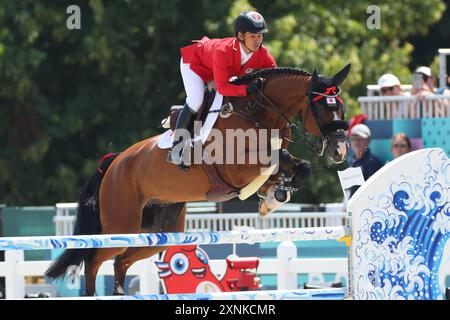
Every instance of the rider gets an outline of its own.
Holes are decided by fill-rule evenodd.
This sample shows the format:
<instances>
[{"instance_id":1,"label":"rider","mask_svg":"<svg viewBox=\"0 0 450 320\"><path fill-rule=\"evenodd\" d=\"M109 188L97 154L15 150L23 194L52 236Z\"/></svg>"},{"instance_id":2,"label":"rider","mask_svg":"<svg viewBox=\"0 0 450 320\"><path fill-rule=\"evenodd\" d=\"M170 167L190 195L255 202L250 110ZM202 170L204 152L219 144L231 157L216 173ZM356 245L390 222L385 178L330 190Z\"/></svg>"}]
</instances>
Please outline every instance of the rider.
<instances>
[{"instance_id":1,"label":"rider","mask_svg":"<svg viewBox=\"0 0 450 320\"><path fill-rule=\"evenodd\" d=\"M265 21L261 14L253 11L249 12L243 12L236 18L234 26L235 37L216 39L203 38L195 44L181 48L181 55L180 68L187 97L186 102L177 119L173 145L167 160L176 164L183 170L188 170L191 163L183 162L183 148L190 146L190 139L183 139L180 135L178 129L189 130L198 111L203 103L205 84L213 79L218 92L222 95L241 97L254 94L261 85L261 81L257 80L248 85L236 85L229 82L230 78L244 75L258 69L276 67L276 62L267 49L262 44L264 34L268 32ZM183 141L179 152L175 152L174 147Z\"/></svg>"}]
</instances>

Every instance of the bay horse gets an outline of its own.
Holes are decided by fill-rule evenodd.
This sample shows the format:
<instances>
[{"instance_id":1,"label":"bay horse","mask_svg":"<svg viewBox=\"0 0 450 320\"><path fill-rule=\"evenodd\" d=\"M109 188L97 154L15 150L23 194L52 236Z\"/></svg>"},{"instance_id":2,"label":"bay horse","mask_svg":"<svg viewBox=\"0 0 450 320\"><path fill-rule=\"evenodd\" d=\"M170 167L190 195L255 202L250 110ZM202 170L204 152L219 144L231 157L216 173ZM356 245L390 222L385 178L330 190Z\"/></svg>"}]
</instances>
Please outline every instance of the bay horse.
<instances>
[{"instance_id":1,"label":"bay horse","mask_svg":"<svg viewBox=\"0 0 450 320\"><path fill-rule=\"evenodd\" d=\"M139 142L120 153L112 154L106 157L82 190L78 203L74 235L105 234L126 234L146 232L183 232L185 227L186 201L224 201L239 195L240 190L259 177L264 166L260 163L228 164L193 164L189 171L182 171L175 165L166 161L168 149L160 149L157 144L161 134ZM282 170L274 175L259 189L266 191L277 175L288 172L293 181L300 161L286 153L286 148L290 141L291 128L303 127L306 140L316 149L319 156L325 152L336 164L345 161L348 149L344 105L340 96L339 84L348 76L350 64L331 77L318 75L315 69L313 74L294 68L278 68L259 70L235 80L234 84L247 84L258 79L263 80L263 85L254 95L246 97L224 97L224 106L228 106L229 115L217 119L214 128L224 133L228 129L279 129L283 149L274 151L284 153L279 166ZM57 278L66 274L69 267L85 265L86 295L95 295L95 280L98 271L103 262L114 257L114 295L124 294L124 283L127 270L135 262L163 251L167 247L133 247L126 248L69 249L53 262L45 274L50 278ZM248 155L256 147L246 140L244 150L234 150ZM224 145L234 142L226 139ZM205 147L214 142L208 141ZM292 122L296 117L298 122ZM265 143L270 144L269 138Z\"/></svg>"}]
</instances>

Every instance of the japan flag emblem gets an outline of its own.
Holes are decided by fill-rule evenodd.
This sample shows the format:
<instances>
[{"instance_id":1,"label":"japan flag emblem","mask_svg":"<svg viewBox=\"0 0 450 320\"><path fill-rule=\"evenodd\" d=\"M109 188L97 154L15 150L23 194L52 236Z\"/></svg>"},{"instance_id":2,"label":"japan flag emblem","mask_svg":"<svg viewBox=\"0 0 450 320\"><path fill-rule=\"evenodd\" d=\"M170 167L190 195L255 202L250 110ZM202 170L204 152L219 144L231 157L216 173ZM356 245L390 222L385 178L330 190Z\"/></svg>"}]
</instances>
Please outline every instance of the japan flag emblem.
<instances>
[{"instance_id":1,"label":"japan flag emblem","mask_svg":"<svg viewBox=\"0 0 450 320\"><path fill-rule=\"evenodd\" d=\"M251 15L253 19L257 21L261 21L263 19L261 15L260 14L256 12L252 12Z\"/></svg>"},{"instance_id":2,"label":"japan flag emblem","mask_svg":"<svg viewBox=\"0 0 450 320\"><path fill-rule=\"evenodd\" d=\"M333 97L327 97L326 100L328 105L336 105L336 99Z\"/></svg>"}]
</instances>

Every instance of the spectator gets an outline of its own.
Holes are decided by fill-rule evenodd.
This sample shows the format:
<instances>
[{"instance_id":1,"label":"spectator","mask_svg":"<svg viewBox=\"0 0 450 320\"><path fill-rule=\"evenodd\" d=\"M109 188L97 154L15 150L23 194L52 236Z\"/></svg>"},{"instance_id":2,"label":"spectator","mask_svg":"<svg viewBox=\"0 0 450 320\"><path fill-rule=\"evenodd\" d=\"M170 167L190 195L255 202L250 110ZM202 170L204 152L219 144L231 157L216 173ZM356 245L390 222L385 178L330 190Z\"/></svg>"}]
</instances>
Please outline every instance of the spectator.
<instances>
[{"instance_id":1,"label":"spectator","mask_svg":"<svg viewBox=\"0 0 450 320\"><path fill-rule=\"evenodd\" d=\"M351 136L351 132L352 128L358 124L363 123L368 120L368 116L364 114L360 114L353 116L350 120L349 127L349 131L348 129L347 136L349 137ZM353 159L353 152L351 148L350 147L349 152L347 158L347 162L349 166L351 166Z\"/></svg>"},{"instance_id":2,"label":"spectator","mask_svg":"<svg viewBox=\"0 0 450 320\"><path fill-rule=\"evenodd\" d=\"M415 70L414 74L413 87L413 94L415 94L418 100L423 100L425 96L432 94L450 94L450 90L444 87L437 89L435 86L435 79L433 76L430 68L425 66L421 66Z\"/></svg>"},{"instance_id":3,"label":"spectator","mask_svg":"<svg viewBox=\"0 0 450 320\"><path fill-rule=\"evenodd\" d=\"M401 88L401 84L398 78L393 74L383 74L378 80L378 85L380 88L380 95L386 97L410 95L410 92L404 93ZM399 101L383 101L381 105L385 108L385 112L387 119L398 117L402 118L404 117L408 118L408 114L411 112L405 100Z\"/></svg>"},{"instance_id":4,"label":"spectator","mask_svg":"<svg viewBox=\"0 0 450 320\"><path fill-rule=\"evenodd\" d=\"M383 74L378 80L378 85L380 88L380 94L383 96L392 96L405 95L402 91L400 86L401 84L399 80L395 75L391 74Z\"/></svg>"},{"instance_id":5,"label":"spectator","mask_svg":"<svg viewBox=\"0 0 450 320\"><path fill-rule=\"evenodd\" d=\"M391 151L393 155L394 160L395 159L411 151L412 149L411 141L407 135L403 133L399 133L395 135L394 136L391 141Z\"/></svg>"},{"instance_id":6,"label":"spectator","mask_svg":"<svg viewBox=\"0 0 450 320\"><path fill-rule=\"evenodd\" d=\"M413 89L412 93L416 95L417 101L420 105L421 110L424 110L422 104L425 97L431 95L450 94L450 90L444 87L437 89L435 86L435 80L429 67L421 66L414 71L413 78ZM439 100L427 102L427 107L432 106L431 112L428 116L436 117L445 116L445 112L446 108L449 104L448 99Z\"/></svg>"},{"instance_id":7,"label":"spectator","mask_svg":"<svg viewBox=\"0 0 450 320\"><path fill-rule=\"evenodd\" d=\"M351 130L354 126L358 124L363 123L368 120L368 116L364 114L360 114L356 115L350 119L348 135L351 136Z\"/></svg>"},{"instance_id":8,"label":"spectator","mask_svg":"<svg viewBox=\"0 0 450 320\"><path fill-rule=\"evenodd\" d=\"M351 146L353 153L353 159L351 167L361 167L362 172L365 180L369 179L371 176L383 166L382 162L375 156L370 152L369 146L371 139L371 132L368 126L364 124L357 124L352 128L351 133ZM354 194L359 187L360 186L353 186L350 190L350 197Z\"/></svg>"}]
</instances>

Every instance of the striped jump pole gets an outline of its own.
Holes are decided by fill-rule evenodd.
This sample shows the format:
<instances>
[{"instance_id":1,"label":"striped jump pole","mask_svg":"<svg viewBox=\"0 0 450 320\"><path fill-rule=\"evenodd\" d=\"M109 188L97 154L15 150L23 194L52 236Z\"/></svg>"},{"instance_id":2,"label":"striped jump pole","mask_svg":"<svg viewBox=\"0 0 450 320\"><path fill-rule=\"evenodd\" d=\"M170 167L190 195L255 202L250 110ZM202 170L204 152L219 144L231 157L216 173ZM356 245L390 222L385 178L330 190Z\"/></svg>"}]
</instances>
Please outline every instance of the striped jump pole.
<instances>
[{"instance_id":1,"label":"striped jump pole","mask_svg":"<svg viewBox=\"0 0 450 320\"><path fill-rule=\"evenodd\" d=\"M277 241L325 240L337 240L345 238L348 234L348 228L344 226L338 226L336 227L300 228L284 229L248 230L211 232L158 233L124 234L98 235L62 236L15 237L8 237L0 238L0 250L27 250L60 249L103 248L124 247L166 246L183 245L196 245L219 244L272 242Z\"/></svg>"}]
</instances>

